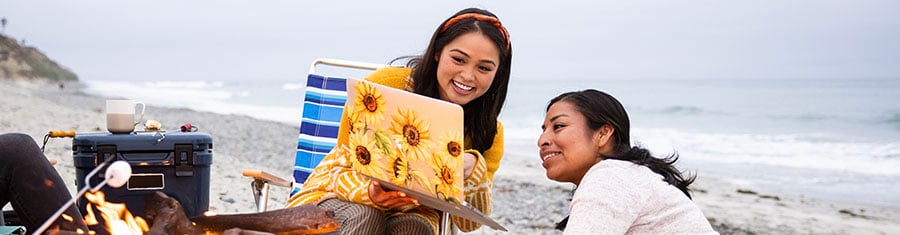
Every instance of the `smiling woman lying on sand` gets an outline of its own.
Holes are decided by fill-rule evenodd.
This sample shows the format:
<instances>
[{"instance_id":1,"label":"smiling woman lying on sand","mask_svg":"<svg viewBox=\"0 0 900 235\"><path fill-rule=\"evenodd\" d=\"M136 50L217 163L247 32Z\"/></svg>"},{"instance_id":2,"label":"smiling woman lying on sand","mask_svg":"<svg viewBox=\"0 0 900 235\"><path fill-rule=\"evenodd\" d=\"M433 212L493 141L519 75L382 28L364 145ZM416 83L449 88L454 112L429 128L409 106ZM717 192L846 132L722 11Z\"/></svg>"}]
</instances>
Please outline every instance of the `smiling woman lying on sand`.
<instances>
[{"instance_id":1,"label":"smiling woman lying on sand","mask_svg":"<svg viewBox=\"0 0 900 235\"><path fill-rule=\"evenodd\" d=\"M644 148L631 146L629 119L623 106L611 95L595 90L585 90L561 94L550 101L542 128L543 132L537 142L547 177L555 181L575 183L576 187L570 206L570 215L558 226L567 234L593 234L597 233L620 234L716 234L701 211L691 200L687 187L694 178L685 179L673 165L678 156L661 159L655 158Z\"/></svg>"}]
</instances>

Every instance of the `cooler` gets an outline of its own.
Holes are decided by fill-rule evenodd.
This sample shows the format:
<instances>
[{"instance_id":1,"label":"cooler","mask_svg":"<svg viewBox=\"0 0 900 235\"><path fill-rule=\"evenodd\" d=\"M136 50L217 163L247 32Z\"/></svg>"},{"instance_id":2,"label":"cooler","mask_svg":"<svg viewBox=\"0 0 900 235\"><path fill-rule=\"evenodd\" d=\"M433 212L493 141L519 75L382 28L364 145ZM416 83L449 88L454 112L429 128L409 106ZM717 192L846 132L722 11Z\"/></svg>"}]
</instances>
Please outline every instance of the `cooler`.
<instances>
[{"instance_id":1,"label":"cooler","mask_svg":"<svg viewBox=\"0 0 900 235\"><path fill-rule=\"evenodd\" d=\"M212 160L212 137L207 134L195 132L172 132L168 133L146 132L135 132L128 134L113 134L105 132L96 133L77 133L73 141L74 163L76 170L76 184L79 189L85 187L85 176L100 164L112 157L129 162L133 173L127 184L119 188L106 186L101 189L106 195L106 202L125 203L127 208L136 216L144 216L144 196L160 190L179 201L185 210L185 214L189 217L197 216L208 210L209 201L210 167ZM105 169L102 169L90 179L90 185L94 186L101 182ZM85 214L86 200L82 197L78 199L78 208Z\"/></svg>"}]
</instances>

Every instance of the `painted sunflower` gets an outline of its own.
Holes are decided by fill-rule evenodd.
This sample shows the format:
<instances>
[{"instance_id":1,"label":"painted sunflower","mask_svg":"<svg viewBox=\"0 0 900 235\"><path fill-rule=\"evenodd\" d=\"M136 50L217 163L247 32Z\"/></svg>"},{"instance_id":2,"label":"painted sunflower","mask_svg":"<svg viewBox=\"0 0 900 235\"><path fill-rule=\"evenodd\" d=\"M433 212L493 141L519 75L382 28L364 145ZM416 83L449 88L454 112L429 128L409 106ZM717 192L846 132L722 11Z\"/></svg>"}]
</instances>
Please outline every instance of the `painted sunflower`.
<instances>
[{"instance_id":1,"label":"painted sunflower","mask_svg":"<svg viewBox=\"0 0 900 235\"><path fill-rule=\"evenodd\" d=\"M436 152L443 154L445 153L452 157L458 157L462 155L463 151L463 140L461 132L448 131L443 135L439 138L437 144L439 145Z\"/></svg>"},{"instance_id":2,"label":"painted sunflower","mask_svg":"<svg viewBox=\"0 0 900 235\"><path fill-rule=\"evenodd\" d=\"M347 112L345 113L348 117L349 125L349 133L352 134L362 131L365 125L365 124L359 117L359 113L353 112Z\"/></svg>"},{"instance_id":3,"label":"painted sunflower","mask_svg":"<svg viewBox=\"0 0 900 235\"><path fill-rule=\"evenodd\" d=\"M418 182L420 185L424 186L430 190L433 194L435 192L429 187L427 187L428 183L425 176L420 171L410 167L410 159L407 158L406 155L401 152L394 155L393 154L390 160L390 166L393 173L391 180L395 184L406 187L408 183ZM400 147L403 145L398 142L396 146Z\"/></svg>"},{"instance_id":4,"label":"painted sunflower","mask_svg":"<svg viewBox=\"0 0 900 235\"><path fill-rule=\"evenodd\" d=\"M395 184L401 186L405 186L409 176L409 167L408 163L405 158L400 156L397 156L390 160L391 169L393 174L391 180Z\"/></svg>"},{"instance_id":5,"label":"painted sunflower","mask_svg":"<svg viewBox=\"0 0 900 235\"><path fill-rule=\"evenodd\" d=\"M380 178L384 176L387 169L383 163L374 159L381 159L381 152L376 149L376 141L372 138L371 138L363 132L357 132L349 136L350 145L344 145L346 153L350 155L352 168L361 173Z\"/></svg>"},{"instance_id":6,"label":"painted sunflower","mask_svg":"<svg viewBox=\"0 0 900 235\"><path fill-rule=\"evenodd\" d=\"M430 137L430 122L419 118L417 113L413 110L409 108L405 111L399 108L397 113L392 116L392 124L390 130L394 133L396 138L401 140L401 150L410 158L416 160L426 159L430 154L432 150L432 141Z\"/></svg>"},{"instance_id":7,"label":"painted sunflower","mask_svg":"<svg viewBox=\"0 0 900 235\"><path fill-rule=\"evenodd\" d=\"M438 151L431 159L430 165L436 176L431 182L434 188L436 195L447 201L459 201L456 195L461 195L461 190L457 188L455 182L460 182L462 178L461 172L459 172L462 159L451 155L450 151Z\"/></svg>"},{"instance_id":8,"label":"painted sunflower","mask_svg":"<svg viewBox=\"0 0 900 235\"><path fill-rule=\"evenodd\" d=\"M385 112L384 110L385 100L383 97L381 92L375 87L363 82L358 82L355 87L357 94L356 98L354 101L354 108L353 113L364 122L367 127L372 127L376 128L380 127L381 121L384 117Z\"/></svg>"}]
</instances>

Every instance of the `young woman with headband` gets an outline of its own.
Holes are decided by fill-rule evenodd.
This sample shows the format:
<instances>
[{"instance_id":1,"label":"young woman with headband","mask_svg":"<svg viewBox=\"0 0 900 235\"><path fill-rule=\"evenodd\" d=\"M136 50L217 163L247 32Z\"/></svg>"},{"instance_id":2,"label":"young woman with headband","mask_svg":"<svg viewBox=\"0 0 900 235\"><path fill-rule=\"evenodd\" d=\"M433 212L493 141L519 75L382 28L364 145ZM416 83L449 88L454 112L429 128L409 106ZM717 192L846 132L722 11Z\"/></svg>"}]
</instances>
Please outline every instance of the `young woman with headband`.
<instances>
[{"instance_id":1,"label":"young woman with headband","mask_svg":"<svg viewBox=\"0 0 900 235\"><path fill-rule=\"evenodd\" d=\"M406 68L391 67L375 71L366 80L454 103L462 106L464 111L464 159L465 201L486 215L492 213L491 190L494 174L498 168L503 154L503 127L497 119L505 101L509 81L512 51L508 32L496 15L483 9L469 8L458 12L437 27L423 55L410 59ZM288 201L288 206L293 206L314 203L323 208L335 212L335 218L340 224L339 234L434 234L438 232L437 228L439 216L434 210L418 206L417 200L396 191L387 191L351 169L349 155L332 152L325 157L303 185L302 190ZM464 232L473 231L481 225L458 217L451 217L453 223ZM349 122L343 119L337 145L348 142Z\"/></svg>"}]
</instances>

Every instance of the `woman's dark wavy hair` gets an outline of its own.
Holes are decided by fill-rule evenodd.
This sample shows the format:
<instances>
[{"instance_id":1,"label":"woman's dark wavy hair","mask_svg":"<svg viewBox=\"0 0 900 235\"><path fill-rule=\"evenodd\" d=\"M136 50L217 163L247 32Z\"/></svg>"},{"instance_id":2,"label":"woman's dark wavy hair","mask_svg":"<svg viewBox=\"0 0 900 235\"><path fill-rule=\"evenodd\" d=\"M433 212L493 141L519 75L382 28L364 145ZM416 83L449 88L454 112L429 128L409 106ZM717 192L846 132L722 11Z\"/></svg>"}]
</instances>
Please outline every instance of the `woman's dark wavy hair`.
<instances>
[{"instance_id":1,"label":"woman's dark wavy hair","mask_svg":"<svg viewBox=\"0 0 900 235\"><path fill-rule=\"evenodd\" d=\"M586 117L588 128L595 131L606 125L610 125L614 130L613 134L614 148L612 154L601 154L602 159L613 159L627 161L648 167L654 172L663 176L665 181L682 191L687 197L691 198L688 187L694 180L695 176L683 177L681 172L674 165L678 158L677 152L663 159L653 157L647 149L637 146L632 147L630 140L630 123L627 113L621 103L612 96L604 92L589 89L587 90L564 93L552 99L548 105L547 110L555 103L563 101L574 105L577 111Z\"/></svg>"},{"instance_id":2,"label":"woman's dark wavy hair","mask_svg":"<svg viewBox=\"0 0 900 235\"><path fill-rule=\"evenodd\" d=\"M648 167L654 172L663 176L666 182L682 191L689 199L691 196L688 187L694 181L695 176L684 177L674 165L678 158L677 152L663 159L653 157L647 149L637 146L632 147L630 140L630 122L626 111L621 103L612 96L604 92L591 89L564 93L552 99L547 106L547 112L553 104L560 102L567 102L575 106L577 111L586 118L587 126L595 132L605 125L609 125L614 129L613 136L614 146L612 154L601 154L602 159L613 159L627 161ZM568 217L557 225L558 229L563 230L567 222Z\"/></svg>"},{"instance_id":3,"label":"woman's dark wavy hair","mask_svg":"<svg viewBox=\"0 0 900 235\"><path fill-rule=\"evenodd\" d=\"M491 86L486 93L462 106L464 110L465 135L471 138L473 148L481 152L487 151L493 145L493 139L497 133L497 119L505 102L509 80L512 54L511 44L508 48L507 37L502 35L499 29L491 23L470 18L463 19L443 30L442 29L445 23L456 16L468 13L475 13L498 18L494 14L486 10L474 8L467 8L458 12L438 25L424 54L420 56L411 58L406 65L412 68L413 92L435 98L439 98L439 85L437 79L437 70L438 62L435 58L445 47L449 43L461 35L471 32L480 32L492 40L498 49L500 56L499 65Z\"/></svg>"}]
</instances>

